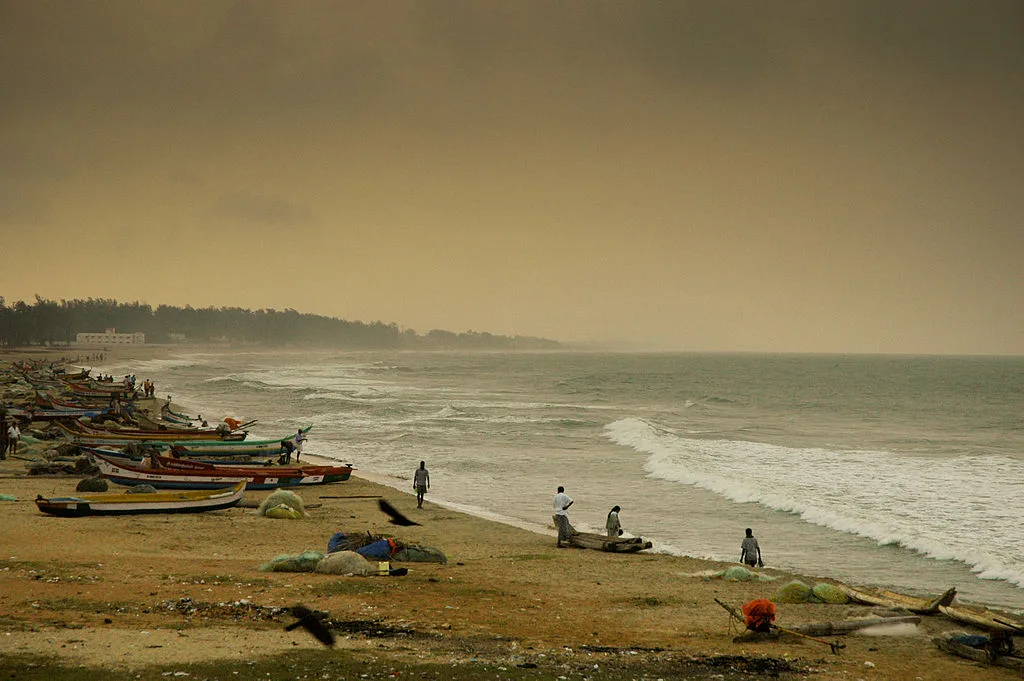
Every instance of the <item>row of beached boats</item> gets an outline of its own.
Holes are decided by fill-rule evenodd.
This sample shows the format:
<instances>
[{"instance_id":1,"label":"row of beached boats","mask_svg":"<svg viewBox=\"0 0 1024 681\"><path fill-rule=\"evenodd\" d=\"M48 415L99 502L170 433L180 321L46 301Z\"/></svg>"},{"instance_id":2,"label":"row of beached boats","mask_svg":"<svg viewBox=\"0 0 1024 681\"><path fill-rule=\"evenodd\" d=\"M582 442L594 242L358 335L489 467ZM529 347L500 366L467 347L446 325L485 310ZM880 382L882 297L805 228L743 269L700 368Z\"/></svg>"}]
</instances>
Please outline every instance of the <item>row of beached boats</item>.
<instances>
[{"instance_id":1,"label":"row of beached boats","mask_svg":"<svg viewBox=\"0 0 1024 681\"><path fill-rule=\"evenodd\" d=\"M1024 634L1024 617L998 611L955 603L956 589L952 588L933 598L915 596L878 588L856 587L845 585L836 585L853 601L862 604L904 610L919 615L929 615L942 614L954 620L981 629L1019 635Z\"/></svg>"},{"instance_id":2,"label":"row of beached boats","mask_svg":"<svg viewBox=\"0 0 1024 681\"><path fill-rule=\"evenodd\" d=\"M954 655L986 664L1000 666L1024 672L1024 656L1014 650L1012 640L1013 636L1024 636L1024 616L978 606L955 603L956 589L952 588L933 598L914 596L884 589L837 585L851 600L862 604L904 610L917 615L943 615L961 624L986 632L984 636L966 634L962 632L947 632L932 638L933 643L941 650Z\"/></svg>"},{"instance_id":3,"label":"row of beached boats","mask_svg":"<svg viewBox=\"0 0 1024 681\"><path fill-rule=\"evenodd\" d=\"M239 501L244 491L327 484L349 480L353 469L352 465L290 465L289 444L295 442L295 433L267 439L249 439L245 428L255 423L227 419L215 428L172 409L169 400L161 406L157 417L141 405L155 406L156 401L137 402L137 393L128 385L89 380L87 372L71 374L51 370L46 375L25 365L19 367L22 378L35 388L34 404L12 415L25 419L49 421L66 442L93 460L104 478L131 489L122 493L82 494L68 497L36 498L37 508L46 513L65 516L148 513L195 512L229 507ZM156 492L135 492L143 485L151 486ZM308 435L311 425L299 430L303 437Z\"/></svg>"}]
</instances>

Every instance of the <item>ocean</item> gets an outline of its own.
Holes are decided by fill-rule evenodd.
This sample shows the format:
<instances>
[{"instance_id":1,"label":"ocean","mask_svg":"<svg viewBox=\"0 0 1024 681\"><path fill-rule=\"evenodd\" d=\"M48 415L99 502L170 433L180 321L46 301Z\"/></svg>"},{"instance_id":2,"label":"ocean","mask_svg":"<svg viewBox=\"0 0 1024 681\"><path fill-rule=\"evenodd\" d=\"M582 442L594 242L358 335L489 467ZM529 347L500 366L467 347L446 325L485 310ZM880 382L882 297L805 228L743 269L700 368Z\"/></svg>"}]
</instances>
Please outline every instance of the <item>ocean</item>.
<instances>
[{"instance_id":1,"label":"ocean","mask_svg":"<svg viewBox=\"0 0 1024 681\"><path fill-rule=\"evenodd\" d=\"M422 459L431 473L430 501L554 536L551 503L559 484L575 500L569 519L578 529L601 531L609 508L619 504L624 530L654 541L654 551L735 562L746 526L758 537L766 566L922 594L958 587L961 599L1021 611L1024 600L1024 358L627 353L224 352L182 352L172 358L94 367L94 371L154 380L159 398L170 394L178 406L213 423L227 416L257 420L250 437L278 437L312 423L307 452L355 465L358 474L410 493L412 473Z\"/></svg>"}]
</instances>

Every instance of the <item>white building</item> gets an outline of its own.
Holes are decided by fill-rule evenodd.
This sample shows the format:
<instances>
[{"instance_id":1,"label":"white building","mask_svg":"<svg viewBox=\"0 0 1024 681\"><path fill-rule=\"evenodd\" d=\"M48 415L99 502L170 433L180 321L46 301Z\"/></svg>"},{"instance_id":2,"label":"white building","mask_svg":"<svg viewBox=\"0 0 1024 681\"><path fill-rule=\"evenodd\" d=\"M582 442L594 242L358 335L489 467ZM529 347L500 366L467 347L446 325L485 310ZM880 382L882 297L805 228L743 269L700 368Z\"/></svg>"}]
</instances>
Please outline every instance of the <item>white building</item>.
<instances>
[{"instance_id":1,"label":"white building","mask_svg":"<svg viewBox=\"0 0 1024 681\"><path fill-rule=\"evenodd\" d=\"M145 334L141 332L129 333L116 333L116 329L112 328L108 328L102 333L76 333L76 345L111 345L134 344L145 344Z\"/></svg>"}]
</instances>

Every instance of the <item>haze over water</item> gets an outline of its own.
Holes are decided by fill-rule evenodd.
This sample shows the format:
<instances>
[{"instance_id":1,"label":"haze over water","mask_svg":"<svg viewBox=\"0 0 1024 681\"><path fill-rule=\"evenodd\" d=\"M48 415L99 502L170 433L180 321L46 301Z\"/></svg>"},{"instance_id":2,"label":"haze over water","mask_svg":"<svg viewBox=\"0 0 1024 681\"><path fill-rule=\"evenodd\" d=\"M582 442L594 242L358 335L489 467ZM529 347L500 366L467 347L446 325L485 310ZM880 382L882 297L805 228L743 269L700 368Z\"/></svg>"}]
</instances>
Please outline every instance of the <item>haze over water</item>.
<instances>
[{"instance_id":1,"label":"haze over water","mask_svg":"<svg viewBox=\"0 0 1024 681\"><path fill-rule=\"evenodd\" d=\"M309 452L355 464L358 474L384 476L405 492L418 461L426 460L433 484L427 499L550 534L551 497L559 484L576 500L569 517L579 529L599 529L610 506L620 504L625 530L654 540L656 550L736 562L744 527L753 527L768 565L857 583L885 585L912 592L936 593L956 585L963 599L1020 609L1024 603L1023 531L1024 507L1024 358L562 353L517 354L459 353L187 353L173 359L95 368L118 375L128 372L156 381L158 393L211 421L228 416L259 420L251 436L279 436L312 422Z\"/></svg>"}]
</instances>

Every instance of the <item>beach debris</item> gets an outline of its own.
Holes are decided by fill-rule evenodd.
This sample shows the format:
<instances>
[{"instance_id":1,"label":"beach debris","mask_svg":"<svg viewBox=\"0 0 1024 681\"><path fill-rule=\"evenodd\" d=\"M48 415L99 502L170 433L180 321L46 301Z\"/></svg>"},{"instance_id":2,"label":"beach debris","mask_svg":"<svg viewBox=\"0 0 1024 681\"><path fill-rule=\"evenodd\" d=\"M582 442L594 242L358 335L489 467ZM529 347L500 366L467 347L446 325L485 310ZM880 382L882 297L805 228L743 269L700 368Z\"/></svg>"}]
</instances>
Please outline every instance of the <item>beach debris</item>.
<instances>
[{"instance_id":1,"label":"beach debris","mask_svg":"<svg viewBox=\"0 0 1024 681\"><path fill-rule=\"evenodd\" d=\"M321 614L303 605L299 604L292 607L291 610L292 615L298 618L296 622L290 624L285 627L285 631L291 631L301 626L319 641L326 646L333 646L335 642L335 638L332 633L325 625Z\"/></svg>"},{"instance_id":2,"label":"beach debris","mask_svg":"<svg viewBox=\"0 0 1024 681\"><path fill-rule=\"evenodd\" d=\"M277 518L299 519L305 517L305 509L303 501L299 495L289 490L277 489L265 498L258 508L257 514L264 517Z\"/></svg>"},{"instance_id":3,"label":"beach debris","mask_svg":"<svg viewBox=\"0 0 1024 681\"><path fill-rule=\"evenodd\" d=\"M388 522L400 526L419 526L420 523L410 520L384 499L379 499L378 504L381 511L386 514L389 518Z\"/></svg>"},{"instance_id":4,"label":"beach debris","mask_svg":"<svg viewBox=\"0 0 1024 681\"><path fill-rule=\"evenodd\" d=\"M157 493L157 489L153 485L147 484L138 484L128 488L125 493L130 494L153 494Z\"/></svg>"}]
</instances>

